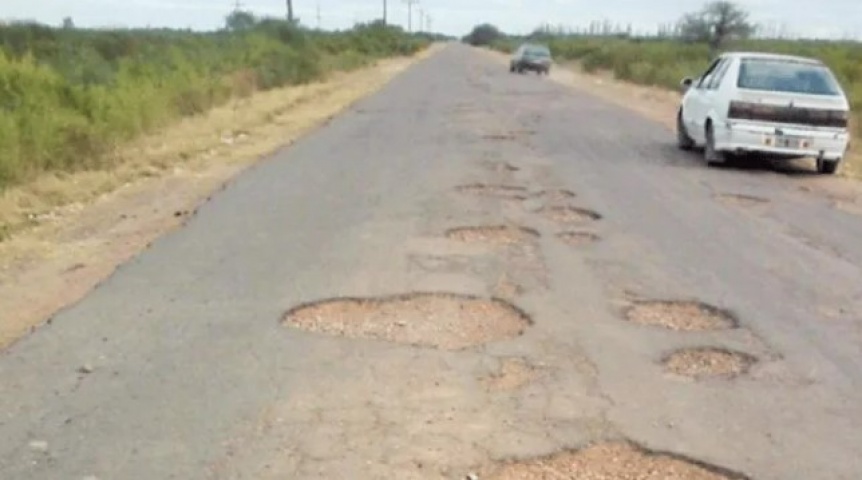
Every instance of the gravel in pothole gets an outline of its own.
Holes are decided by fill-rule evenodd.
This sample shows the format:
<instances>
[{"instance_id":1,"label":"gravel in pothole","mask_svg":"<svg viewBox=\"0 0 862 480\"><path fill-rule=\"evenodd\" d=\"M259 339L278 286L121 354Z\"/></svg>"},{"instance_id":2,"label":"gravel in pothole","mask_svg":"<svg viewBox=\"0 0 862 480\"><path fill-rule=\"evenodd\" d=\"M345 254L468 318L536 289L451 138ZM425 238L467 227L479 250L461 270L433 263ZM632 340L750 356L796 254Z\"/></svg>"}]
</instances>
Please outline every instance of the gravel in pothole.
<instances>
[{"instance_id":1,"label":"gravel in pothole","mask_svg":"<svg viewBox=\"0 0 862 480\"><path fill-rule=\"evenodd\" d=\"M513 305L500 299L487 299L457 294L441 293L413 293L386 297L331 299L300 306L289 311L283 318L283 323L288 326L308 331L348 337L384 340L399 343L450 350L457 350L485 343L517 337L533 322L525 313Z\"/></svg>"},{"instance_id":2,"label":"gravel in pothole","mask_svg":"<svg viewBox=\"0 0 862 480\"><path fill-rule=\"evenodd\" d=\"M577 223L600 220L603 216L591 210L572 206L549 206L541 209L540 212L547 218L552 221L559 223Z\"/></svg>"},{"instance_id":3,"label":"gravel in pothole","mask_svg":"<svg viewBox=\"0 0 862 480\"><path fill-rule=\"evenodd\" d=\"M748 354L714 347L701 347L680 350L672 353L663 362L667 371L675 374L699 379L710 377L719 377L730 378L747 373L751 366L756 362L756 358Z\"/></svg>"},{"instance_id":4,"label":"gravel in pothole","mask_svg":"<svg viewBox=\"0 0 862 480\"><path fill-rule=\"evenodd\" d=\"M573 231L557 233L557 238L561 240L565 244L576 247L587 245L597 241L601 238L594 233Z\"/></svg>"},{"instance_id":5,"label":"gravel in pothole","mask_svg":"<svg viewBox=\"0 0 862 480\"><path fill-rule=\"evenodd\" d=\"M564 189L550 189L541 191L535 194L536 197L542 198L548 201L555 202L560 202L569 200L576 197L576 194L570 190Z\"/></svg>"},{"instance_id":6,"label":"gravel in pothole","mask_svg":"<svg viewBox=\"0 0 862 480\"><path fill-rule=\"evenodd\" d=\"M699 302L691 301L644 301L636 303L626 311L626 316L630 322L645 325L662 327L678 331L700 331L729 329L737 327L737 321L730 313L716 307Z\"/></svg>"},{"instance_id":7,"label":"gravel in pothole","mask_svg":"<svg viewBox=\"0 0 862 480\"><path fill-rule=\"evenodd\" d=\"M744 476L726 470L683 458L676 455L652 452L624 442L595 445L578 451L561 453L548 457L506 464L481 478L491 480L681 480L746 480Z\"/></svg>"},{"instance_id":8,"label":"gravel in pothole","mask_svg":"<svg viewBox=\"0 0 862 480\"><path fill-rule=\"evenodd\" d=\"M503 360L498 371L483 378L482 383L487 391L512 391L520 388L532 381L537 375L536 369L522 358L518 357L511 357Z\"/></svg>"},{"instance_id":9,"label":"gravel in pothole","mask_svg":"<svg viewBox=\"0 0 862 480\"><path fill-rule=\"evenodd\" d=\"M540 236L539 232L533 229L523 227L503 225L496 225L492 226L478 226L460 227L451 229L446 232L446 237L453 240L470 243L483 243L491 245L514 245L527 243L535 240Z\"/></svg>"},{"instance_id":10,"label":"gravel in pothole","mask_svg":"<svg viewBox=\"0 0 862 480\"><path fill-rule=\"evenodd\" d=\"M500 198L515 200L525 200L527 197L527 188L513 185L495 185L476 183L474 184L462 185L455 188L458 192L467 194Z\"/></svg>"}]
</instances>

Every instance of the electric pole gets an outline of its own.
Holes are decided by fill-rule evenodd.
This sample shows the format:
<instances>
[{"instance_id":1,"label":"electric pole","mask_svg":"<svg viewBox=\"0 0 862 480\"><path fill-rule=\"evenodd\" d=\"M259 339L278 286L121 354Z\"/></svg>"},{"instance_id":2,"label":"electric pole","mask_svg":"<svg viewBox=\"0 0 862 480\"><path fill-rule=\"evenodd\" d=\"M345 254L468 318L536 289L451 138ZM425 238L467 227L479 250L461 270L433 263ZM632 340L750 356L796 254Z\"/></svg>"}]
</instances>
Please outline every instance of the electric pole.
<instances>
[{"instance_id":1,"label":"electric pole","mask_svg":"<svg viewBox=\"0 0 862 480\"><path fill-rule=\"evenodd\" d=\"M293 13L293 7L292 0L286 0L287 10L287 18L290 23L293 23L294 18Z\"/></svg>"},{"instance_id":2,"label":"electric pole","mask_svg":"<svg viewBox=\"0 0 862 480\"><path fill-rule=\"evenodd\" d=\"M383 0L383 25L385 26L387 23L387 0Z\"/></svg>"},{"instance_id":3,"label":"electric pole","mask_svg":"<svg viewBox=\"0 0 862 480\"><path fill-rule=\"evenodd\" d=\"M418 4L418 0L403 0L407 3L408 9L408 32L412 32L412 8L414 4Z\"/></svg>"},{"instance_id":4,"label":"electric pole","mask_svg":"<svg viewBox=\"0 0 862 480\"><path fill-rule=\"evenodd\" d=\"M418 19L417 25L418 23L417 32L421 32L424 22L423 15L423 11L421 7L417 7Z\"/></svg>"}]
</instances>

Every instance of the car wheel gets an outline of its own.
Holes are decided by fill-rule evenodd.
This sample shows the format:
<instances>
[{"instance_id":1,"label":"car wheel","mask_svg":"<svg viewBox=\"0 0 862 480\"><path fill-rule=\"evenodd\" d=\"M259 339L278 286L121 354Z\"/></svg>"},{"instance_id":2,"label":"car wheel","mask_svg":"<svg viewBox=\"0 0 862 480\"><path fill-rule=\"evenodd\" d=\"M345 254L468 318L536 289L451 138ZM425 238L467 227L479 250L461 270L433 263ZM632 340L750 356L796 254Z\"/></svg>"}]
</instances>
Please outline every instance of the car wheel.
<instances>
[{"instance_id":1,"label":"car wheel","mask_svg":"<svg viewBox=\"0 0 862 480\"><path fill-rule=\"evenodd\" d=\"M686 151L690 151L694 148L695 144L694 140L689 136L687 132L684 124L682 120L682 110L678 111L676 131L677 135L677 144L679 148Z\"/></svg>"},{"instance_id":2,"label":"car wheel","mask_svg":"<svg viewBox=\"0 0 862 480\"><path fill-rule=\"evenodd\" d=\"M841 160L831 160L817 159L817 169L818 173L823 174L835 174L837 171L840 161Z\"/></svg>"},{"instance_id":3,"label":"car wheel","mask_svg":"<svg viewBox=\"0 0 862 480\"><path fill-rule=\"evenodd\" d=\"M726 163L727 159L727 154L716 150L715 147L714 131L711 122L708 121L705 132L705 143L704 156L708 166L715 166Z\"/></svg>"}]
</instances>

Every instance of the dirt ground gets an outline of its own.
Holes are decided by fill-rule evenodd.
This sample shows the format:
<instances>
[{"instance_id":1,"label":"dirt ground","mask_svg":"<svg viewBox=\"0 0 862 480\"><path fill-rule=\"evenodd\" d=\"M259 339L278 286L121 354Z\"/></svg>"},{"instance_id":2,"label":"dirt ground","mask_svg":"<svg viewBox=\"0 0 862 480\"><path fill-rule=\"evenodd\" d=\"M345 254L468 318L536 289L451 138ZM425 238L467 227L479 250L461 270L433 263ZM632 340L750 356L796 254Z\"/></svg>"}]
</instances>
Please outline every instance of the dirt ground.
<instances>
[{"instance_id":1,"label":"dirt ground","mask_svg":"<svg viewBox=\"0 0 862 480\"><path fill-rule=\"evenodd\" d=\"M59 310L77 301L109 275L116 267L132 257L161 235L183 224L202 202L232 178L268 153L288 145L307 132L322 124L356 101L379 89L409 66L435 52L441 45L435 45L414 57L384 60L371 67L348 73L338 73L323 82L259 93L216 109L203 116L186 119L158 133L141 139L118 154L122 162L115 170L44 176L31 184L6 191L0 199L0 222L16 226L17 233L0 242L0 350L46 321Z\"/></svg>"}]
</instances>

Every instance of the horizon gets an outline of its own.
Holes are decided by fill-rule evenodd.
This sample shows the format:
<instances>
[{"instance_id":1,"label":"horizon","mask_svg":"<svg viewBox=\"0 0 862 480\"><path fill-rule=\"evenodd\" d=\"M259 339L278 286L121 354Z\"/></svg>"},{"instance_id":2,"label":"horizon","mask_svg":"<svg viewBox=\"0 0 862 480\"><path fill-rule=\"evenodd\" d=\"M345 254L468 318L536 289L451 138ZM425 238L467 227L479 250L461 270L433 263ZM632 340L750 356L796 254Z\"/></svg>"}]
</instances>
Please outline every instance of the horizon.
<instances>
[{"instance_id":1,"label":"horizon","mask_svg":"<svg viewBox=\"0 0 862 480\"><path fill-rule=\"evenodd\" d=\"M504 0L485 0L484 4L495 7L491 10L460 6L453 0L436 0L432 7L418 2L413 8L412 25L408 25L406 5L401 1L389 0L387 23L404 29L461 37L480 24L488 23L511 35L524 35L546 25L565 30L583 30L593 22L607 22L627 28L629 24L636 36L652 36L660 29L676 23L683 14L699 10L705 2L679 9L684 0L658 0L646 6L632 7L622 0L606 0L601 8L592 7L593 15L580 14L576 3L563 0L536 0L527 13ZM44 0L37 3L14 0L0 19L5 23L32 22L50 26L60 26L64 17L71 17L76 27L92 29L137 29L142 28L205 31L218 30L224 26L224 20L237 6L260 17L284 18L286 10L283 0L257 0L246 2L222 2L215 4L201 0L127 0L120 16L115 8L99 8L110 4L111 0L81 0L74 5L64 4L59 0ZM749 20L763 29L759 34L774 37L832 40L859 40L862 36L862 27L853 19L862 17L862 1L857 4L852 0L833 0L828 7L806 15L812 21L799 25L790 8L776 9L778 0L749 0L735 2L750 14ZM328 30L348 29L359 23L368 23L382 19L382 1L336 0L294 0L295 16L303 26ZM768 15L779 10L784 16ZM566 17L578 20L565 21Z\"/></svg>"}]
</instances>

